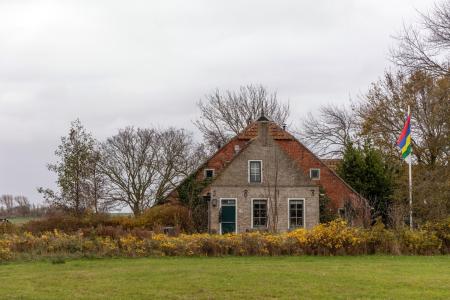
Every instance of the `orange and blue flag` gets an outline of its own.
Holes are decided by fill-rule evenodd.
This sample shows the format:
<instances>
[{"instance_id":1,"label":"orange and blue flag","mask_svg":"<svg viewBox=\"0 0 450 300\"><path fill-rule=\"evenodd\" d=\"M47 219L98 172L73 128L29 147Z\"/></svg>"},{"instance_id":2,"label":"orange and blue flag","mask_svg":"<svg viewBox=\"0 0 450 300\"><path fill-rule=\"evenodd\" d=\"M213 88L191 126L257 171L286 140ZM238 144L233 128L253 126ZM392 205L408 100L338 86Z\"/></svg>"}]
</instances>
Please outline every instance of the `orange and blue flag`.
<instances>
[{"instance_id":1,"label":"orange and blue flag","mask_svg":"<svg viewBox=\"0 0 450 300\"><path fill-rule=\"evenodd\" d=\"M411 127L410 125L411 117L409 114L400 136L397 141L397 144L401 150L401 154L403 159L406 159L410 154L412 149L411 148Z\"/></svg>"}]
</instances>

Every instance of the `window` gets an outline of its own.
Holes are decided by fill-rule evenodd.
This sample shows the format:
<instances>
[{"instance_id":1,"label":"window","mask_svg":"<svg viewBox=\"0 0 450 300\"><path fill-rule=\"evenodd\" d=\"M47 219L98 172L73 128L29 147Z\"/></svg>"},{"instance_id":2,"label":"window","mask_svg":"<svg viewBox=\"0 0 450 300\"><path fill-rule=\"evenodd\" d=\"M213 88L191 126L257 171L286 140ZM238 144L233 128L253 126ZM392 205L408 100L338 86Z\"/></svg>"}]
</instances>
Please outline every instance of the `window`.
<instances>
[{"instance_id":1,"label":"window","mask_svg":"<svg viewBox=\"0 0 450 300\"><path fill-rule=\"evenodd\" d=\"M253 206L252 210L253 222L252 227L255 228L262 228L267 226L267 200L263 200L257 199L259 200L253 200Z\"/></svg>"},{"instance_id":2,"label":"window","mask_svg":"<svg viewBox=\"0 0 450 300\"><path fill-rule=\"evenodd\" d=\"M234 199L221 199L221 205L224 206L235 206L236 204L236 200Z\"/></svg>"},{"instance_id":3,"label":"window","mask_svg":"<svg viewBox=\"0 0 450 300\"><path fill-rule=\"evenodd\" d=\"M320 169L310 169L310 178L314 180L319 180L320 178Z\"/></svg>"},{"instance_id":4,"label":"window","mask_svg":"<svg viewBox=\"0 0 450 300\"><path fill-rule=\"evenodd\" d=\"M249 182L252 183L261 183L262 181L262 161L249 161Z\"/></svg>"},{"instance_id":5,"label":"window","mask_svg":"<svg viewBox=\"0 0 450 300\"><path fill-rule=\"evenodd\" d=\"M205 169L205 177L206 179L210 179L213 178L214 174L214 170L212 169Z\"/></svg>"},{"instance_id":6,"label":"window","mask_svg":"<svg viewBox=\"0 0 450 300\"><path fill-rule=\"evenodd\" d=\"M304 226L304 200L302 199L297 199L293 200L289 200L289 228L293 228L302 227Z\"/></svg>"}]
</instances>

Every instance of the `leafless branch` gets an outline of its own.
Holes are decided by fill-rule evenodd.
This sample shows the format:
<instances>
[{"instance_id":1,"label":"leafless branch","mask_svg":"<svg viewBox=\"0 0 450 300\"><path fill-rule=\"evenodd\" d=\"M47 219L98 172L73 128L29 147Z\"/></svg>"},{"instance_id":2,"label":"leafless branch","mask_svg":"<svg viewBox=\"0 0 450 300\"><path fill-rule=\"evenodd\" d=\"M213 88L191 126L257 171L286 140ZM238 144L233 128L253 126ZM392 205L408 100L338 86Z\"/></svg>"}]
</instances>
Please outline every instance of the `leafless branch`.
<instances>
[{"instance_id":1,"label":"leafless branch","mask_svg":"<svg viewBox=\"0 0 450 300\"><path fill-rule=\"evenodd\" d=\"M286 123L289 116L289 104L282 104L278 102L276 92L270 93L262 85L248 85L240 87L239 91L228 91L222 92L218 90L206 96L205 100L201 100L198 104L201 112L201 117L197 120L194 123L202 133L207 144L211 146L222 145L228 141L228 139L237 134L253 121L257 119L262 112L277 123L282 124Z\"/></svg>"},{"instance_id":2,"label":"leafless branch","mask_svg":"<svg viewBox=\"0 0 450 300\"><path fill-rule=\"evenodd\" d=\"M299 133L300 139L308 146L320 156L325 157L337 157L342 156L345 147L354 137L356 133L356 122L354 114L344 107L340 107L335 105L330 104L320 108L318 117L315 117L313 114L309 113L307 118L303 122L302 127Z\"/></svg>"},{"instance_id":3,"label":"leafless branch","mask_svg":"<svg viewBox=\"0 0 450 300\"><path fill-rule=\"evenodd\" d=\"M422 70L429 72L434 75L450 75L450 2L444 1L435 4L431 14L420 13L423 22L420 26L414 27L405 25L401 33L396 38L399 44L397 48L391 50L391 55L393 62L411 72Z\"/></svg>"}]
</instances>

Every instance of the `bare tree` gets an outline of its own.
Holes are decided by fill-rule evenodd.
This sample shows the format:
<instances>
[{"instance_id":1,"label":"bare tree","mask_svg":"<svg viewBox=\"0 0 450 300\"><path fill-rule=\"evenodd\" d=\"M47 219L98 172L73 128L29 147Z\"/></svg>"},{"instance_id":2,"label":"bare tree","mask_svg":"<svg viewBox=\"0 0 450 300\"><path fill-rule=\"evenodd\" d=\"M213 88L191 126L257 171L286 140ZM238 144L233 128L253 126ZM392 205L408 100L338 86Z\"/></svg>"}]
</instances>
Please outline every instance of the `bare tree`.
<instances>
[{"instance_id":1,"label":"bare tree","mask_svg":"<svg viewBox=\"0 0 450 300\"><path fill-rule=\"evenodd\" d=\"M182 129L168 128L170 129L160 131L158 134L159 146L158 144L157 168L159 179L158 188L155 194L155 200L160 203L170 191L181 182L181 180L190 175L206 157L203 145L194 145L192 136Z\"/></svg>"},{"instance_id":2,"label":"bare tree","mask_svg":"<svg viewBox=\"0 0 450 300\"><path fill-rule=\"evenodd\" d=\"M180 182L195 167L199 160L194 154L195 153L191 136L182 130L171 129L160 131L152 129L135 129L129 126L102 144L101 149L100 171L106 176L108 183L108 194L111 200L124 204L129 206L135 215L141 214L143 210L162 200L172 188Z\"/></svg>"},{"instance_id":3,"label":"bare tree","mask_svg":"<svg viewBox=\"0 0 450 300\"><path fill-rule=\"evenodd\" d=\"M90 168L90 175L87 179L85 183L85 188L87 193L90 197L90 202L93 209L95 213L104 212L110 211L118 206L116 202L108 196L107 189L107 177L101 171L100 166L101 154L97 144L91 155L89 164Z\"/></svg>"},{"instance_id":4,"label":"bare tree","mask_svg":"<svg viewBox=\"0 0 450 300\"><path fill-rule=\"evenodd\" d=\"M450 3L448 0L436 3L430 15L421 13L422 23L420 27L405 26L401 34L395 38L400 42L398 48L391 50L392 60L398 65L405 68L411 72L419 70L423 70L435 75L450 75Z\"/></svg>"},{"instance_id":5,"label":"bare tree","mask_svg":"<svg viewBox=\"0 0 450 300\"><path fill-rule=\"evenodd\" d=\"M30 204L30 203L27 197L23 196L15 196L14 198L14 202L15 202L17 206L28 206L29 208Z\"/></svg>"},{"instance_id":6,"label":"bare tree","mask_svg":"<svg viewBox=\"0 0 450 300\"><path fill-rule=\"evenodd\" d=\"M241 86L238 91L228 91L222 92L218 90L206 96L205 100L201 100L198 104L201 112L200 118L194 122L197 127L201 131L206 142L210 146L223 145L233 136L237 134L260 116L263 111L267 116L279 124L285 124L289 116L289 104L282 104L277 100L277 96L275 92L270 93L264 86L258 85L249 85L245 86Z\"/></svg>"},{"instance_id":7,"label":"bare tree","mask_svg":"<svg viewBox=\"0 0 450 300\"><path fill-rule=\"evenodd\" d=\"M5 208L7 212L11 212L14 206L14 199L13 195L2 195L0 198L0 204L1 204L6 207Z\"/></svg>"},{"instance_id":8,"label":"bare tree","mask_svg":"<svg viewBox=\"0 0 450 300\"><path fill-rule=\"evenodd\" d=\"M14 197L14 201L16 204L16 209L19 215L21 216L25 216L29 214L31 209L31 206L29 201L27 197L23 196L16 196Z\"/></svg>"},{"instance_id":9,"label":"bare tree","mask_svg":"<svg viewBox=\"0 0 450 300\"><path fill-rule=\"evenodd\" d=\"M119 133L105 141L101 147L102 154L100 164L101 172L108 178L109 184L108 193L112 199L124 203L130 207L135 215L139 215L143 209L151 205L153 199L151 196L155 188L155 184L157 173L156 169L157 157L157 151L155 151L155 145L157 142L157 136L155 130L143 129L136 129L129 127L119 131Z\"/></svg>"},{"instance_id":10,"label":"bare tree","mask_svg":"<svg viewBox=\"0 0 450 300\"><path fill-rule=\"evenodd\" d=\"M298 133L302 141L320 156L325 157L342 157L346 145L355 138L357 130L357 124L355 114L344 107L330 104L320 108L318 116L316 118L313 114L309 113L307 118L303 122L301 131Z\"/></svg>"}]
</instances>

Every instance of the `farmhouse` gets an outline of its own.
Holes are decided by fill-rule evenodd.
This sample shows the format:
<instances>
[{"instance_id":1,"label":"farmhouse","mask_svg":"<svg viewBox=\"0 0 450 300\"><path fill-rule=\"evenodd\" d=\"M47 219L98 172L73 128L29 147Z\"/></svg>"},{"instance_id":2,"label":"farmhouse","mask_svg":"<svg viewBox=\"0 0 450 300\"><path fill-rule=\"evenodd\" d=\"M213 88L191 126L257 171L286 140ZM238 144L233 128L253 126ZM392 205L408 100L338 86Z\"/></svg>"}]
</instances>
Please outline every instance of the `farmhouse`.
<instances>
[{"instance_id":1,"label":"farmhouse","mask_svg":"<svg viewBox=\"0 0 450 300\"><path fill-rule=\"evenodd\" d=\"M350 215L348 209L352 209L353 214L351 222L360 223L361 219L357 208L366 202L328 166L282 127L262 115L258 120L252 123L240 133L223 146L198 169L193 175L196 181L206 183L200 197L206 203L208 212L208 228L210 232L222 234L258 230L288 231L299 227L310 228L318 224L320 215L319 198L324 197L323 192L330 200L327 209L342 216ZM177 188L168 195L168 201L177 201L179 194Z\"/></svg>"}]
</instances>

